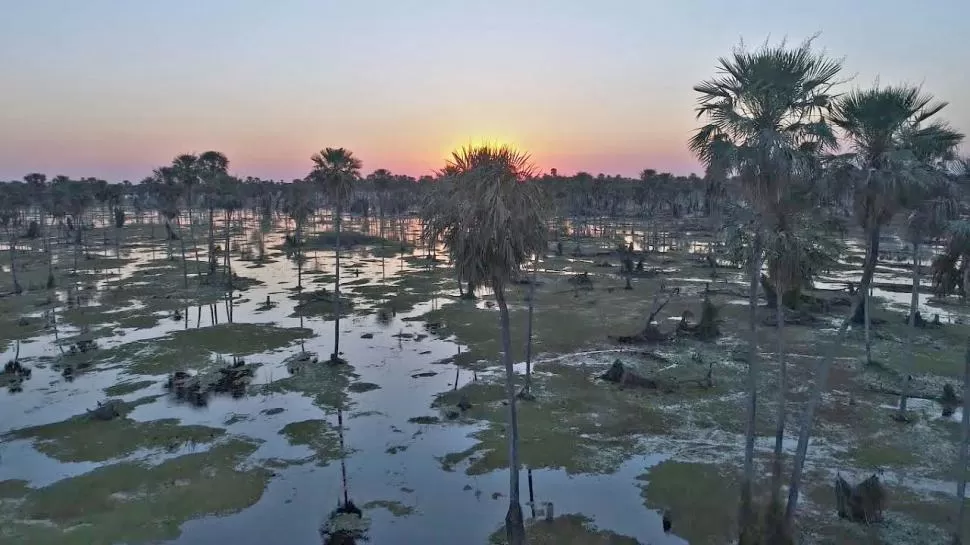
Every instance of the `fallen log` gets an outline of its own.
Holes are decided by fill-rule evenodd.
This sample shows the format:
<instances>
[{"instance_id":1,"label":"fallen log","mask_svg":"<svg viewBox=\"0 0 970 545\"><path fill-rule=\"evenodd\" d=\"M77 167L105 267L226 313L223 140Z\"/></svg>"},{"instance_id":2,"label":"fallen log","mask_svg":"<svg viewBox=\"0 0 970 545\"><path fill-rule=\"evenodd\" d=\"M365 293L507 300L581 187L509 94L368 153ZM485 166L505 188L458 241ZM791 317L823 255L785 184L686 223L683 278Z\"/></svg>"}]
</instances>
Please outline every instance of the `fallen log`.
<instances>
[{"instance_id":1,"label":"fallen log","mask_svg":"<svg viewBox=\"0 0 970 545\"><path fill-rule=\"evenodd\" d=\"M658 390L664 393L671 393L687 386L693 386L703 389L708 389L713 386L712 375L712 364L709 368L705 377L685 379L666 379L645 377L623 365L621 361L616 359L609 369L598 378L602 380L618 384L622 387L630 386L634 387Z\"/></svg>"}]
</instances>

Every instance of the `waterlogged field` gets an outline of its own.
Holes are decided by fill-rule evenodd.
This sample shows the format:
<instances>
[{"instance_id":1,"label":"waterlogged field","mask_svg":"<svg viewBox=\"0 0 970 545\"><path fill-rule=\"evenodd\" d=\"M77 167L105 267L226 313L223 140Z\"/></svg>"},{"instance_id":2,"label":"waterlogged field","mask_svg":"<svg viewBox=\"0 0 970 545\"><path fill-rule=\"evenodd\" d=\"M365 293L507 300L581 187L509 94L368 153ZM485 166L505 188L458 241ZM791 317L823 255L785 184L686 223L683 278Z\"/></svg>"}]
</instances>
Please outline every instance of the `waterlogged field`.
<instances>
[{"instance_id":1,"label":"waterlogged field","mask_svg":"<svg viewBox=\"0 0 970 545\"><path fill-rule=\"evenodd\" d=\"M46 290L47 256L25 245L18 253L19 277L27 292L0 298L0 362L18 360L31 376L4 373L0 407L0 544L322 543L321 531L347 498L364 512L357 536L373 543L484 543L499 540L508 500L506 410L499 358L498 313L487 292L464 301L449 264L413 247L417 224L395 220L393 240L383 240L375 223L350 222L352 247L342 252L341 315L334 324L332 236L316 232L298 284L296 264L282 253L284 223L261 229L257 220L246 217L231 228L232 292L221 263L211 275L200 224L183 260L178 242L165 241L162 227L136 223L124 228L117 243L114 230L92 229L74 272L74 247L59 244L55 251L56 290ZM713 273L703 256L704 234L630 236L645 262L625 291L616 235L568 239L559 257L554 242L539 267L535 295L532 399L520 402L523 503L532 544L724 544L732 538L743 444L746 290L740 271L724 266ZM874 317L873 365L865 365L862 333L854 330L839 353L815 428L798 524L803 543L862 543L871 533L888 543L941 543L955 513L954 482L961 410L944 418L938 399L946 382L959 391L968 327L959 302L920 300L923 317L940 314L942 326L919 329L914 343L916 395L911 423L891 419L907 333L904 321L909 295L890 289L910 279L908 266L889 255L878 270ZM825 308L784 329L790 367L789 454L816 364L829 348L838 320L848 312L836 291L817 291ZM890 494L884 523L867 527L837 519L832 483L836 473L856 481L878 472ZM761 484L767 484L775 414L776 338L769 310L760 308L760 350L764 363L757 458ZM655 320L662 333L673 333L684 313L700 318L705 295L718 308L720 336L708 342L681 335L665 343L619 344L615 337L640 333L659 293L667 303ZM529 286L516 285L510 295L516 361L524 361ZM657 388L621 386L598 379L616 361L657 383ZM857 277L858 249L819 286L837 289ZM327 364L337 335L344 366ZM664 535L659 514L666 508L673 518L673 532ZM9 265L5 265L0 292L10 292ZM267 248L261 261L252 246Z\"/></svg>"}]
</instances>

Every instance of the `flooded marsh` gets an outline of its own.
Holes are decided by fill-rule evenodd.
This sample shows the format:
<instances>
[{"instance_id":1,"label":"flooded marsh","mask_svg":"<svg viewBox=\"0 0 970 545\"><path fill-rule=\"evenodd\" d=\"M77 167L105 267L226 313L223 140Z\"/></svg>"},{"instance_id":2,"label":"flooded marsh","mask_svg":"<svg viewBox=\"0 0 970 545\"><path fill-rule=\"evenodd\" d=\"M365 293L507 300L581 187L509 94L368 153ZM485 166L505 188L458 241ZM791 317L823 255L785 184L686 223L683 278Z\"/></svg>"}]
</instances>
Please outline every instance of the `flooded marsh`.
<instances>
[{"instance_id":1,"label":"flooded marsh","mask_svg":"<svg viewBox=\"0 0 970 545\"><path fill-rule=\"evenodd\" d=\"M209 274L209 261L169 254L163 228L134 223L97 255L80 257L75 275L71 247L53 255L56 288L36 287L31 278L46 278L48 260L38 248L20 250L22 294L0 298L1 361L16 360L31 372L0 397L0 544L275 543L283 526L289 543L318 543L332 512L349 500L363 512L364 527L354 530L374 543L486 543L500 540L508 490L507 404L494 295L481 289L475 301L463 299L451 265L416 242L416 220L402 220L406 237L380 238L378 225L351 218L342 239L340 313L334 314L334 238L325 230L315 236L300 269L282 252L255 259L249 247L256 229L267 248L283 248L288 222L265 223L241 214L230 232L230 273ZM699 257L707 250L703 239L666 234L653 243L644 236L644 273L633 276L627 291L615 238L602 234L569 241L575 255L556 256L554 241L538 267L534 299L530 398L518 402L523 500L531 544L716 544L728 542L734 528L744 432L743 411L745 288L741 270L724 265L714 273ZM860 478L879 471L894 496L880 531L885 539L907 532L942 533L950 511L960 418L941 418L935 399L944 384L957 385L968 326L956 322L919 330L915 346L914 390L930 401L913 403L914 421L904 424L891 420L907 325L892 296L876 290L873 354L879 365L864 365L862 333L854 329L838 354L809 453L807 498L796 522L807 543L861 538L864 528L835 518L831 481L836 473ZM809 324L785 327L791 384L789 433L793 434L818 359L835 334L826 324L847 312L838 306ZM523 381L529 286L525 281L507 293L518 381ZM759 405L757 464L768 475L775 397L765 395ZM679 323L697 323L707 299L717 309L719 336L708 341L678 331ZM652 324L667 337L663 343L629 344L616 339L641 333L660 293L668 300ZM602 380L616 363L655 382L649 388ZM764 332L758 348L769 371L774 364L775 338ZM850 267L827 280L835 284L858 273ZM764 392L774 391L775 373L762 374ZM337 334L342 365L329 363ZM675 518L670 534L661 527L664 510ZM876 271L899 283L909 272ZM965 308L950 304L947 315L960 316ZM758 320L771 320L772 312L762 306ZM786 454L794 451L794 435L785 440Z\"/></svg>"}]
</instances>

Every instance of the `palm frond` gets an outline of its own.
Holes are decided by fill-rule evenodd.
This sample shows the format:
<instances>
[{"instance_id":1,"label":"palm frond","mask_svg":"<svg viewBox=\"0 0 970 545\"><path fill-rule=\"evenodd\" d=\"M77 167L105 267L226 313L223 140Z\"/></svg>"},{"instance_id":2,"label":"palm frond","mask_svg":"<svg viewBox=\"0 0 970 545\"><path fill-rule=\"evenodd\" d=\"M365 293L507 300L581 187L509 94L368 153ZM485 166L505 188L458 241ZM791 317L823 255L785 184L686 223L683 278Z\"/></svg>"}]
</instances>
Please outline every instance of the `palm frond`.
<instances>
[{"instance_id":1,"label":"palm frond","mask_svg":"<svg viewBox=\"0 0 970 545\"><path fill-rule=\"evenodd\" d=\"M522 266L530 257L546 249L546 200L540 186L533 179L535 172L528 155L504 146L487 145L456 150L440 173L441 177L422 211L424 222L424 238L430 243L442 242L453 260L460 278L478 285L504 284L519 276Z\"/></svg>"}]
</instances>

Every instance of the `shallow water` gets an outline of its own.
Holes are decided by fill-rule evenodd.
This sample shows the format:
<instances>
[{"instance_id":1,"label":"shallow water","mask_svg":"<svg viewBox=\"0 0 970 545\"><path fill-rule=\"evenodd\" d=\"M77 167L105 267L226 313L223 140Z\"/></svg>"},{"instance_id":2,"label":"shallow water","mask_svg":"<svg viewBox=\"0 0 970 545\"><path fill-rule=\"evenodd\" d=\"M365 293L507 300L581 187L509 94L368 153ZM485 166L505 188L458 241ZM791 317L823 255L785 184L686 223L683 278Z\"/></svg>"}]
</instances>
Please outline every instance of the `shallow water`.
<instances>
[{"instance_id":1,"label":"shallow water","mask_svg":"<svg viewBox=\"0 0 970 545\"><path fill-rule=\"evenodd\" d=\"M233 259L235 273L264 282L225 301L184 308L182 321L160 311L160 322L152 327L115 329L114 335L97 339L101 351L130 342L160 338L177 331L231 322L310 328L315 336L285 349L247 356L247 362L261 362L247 397L214 396L203 409L175 401L162 387L166 377L134 374L123 365L93 368L68 383L52 364L61 352L51 331L20 343L20 358L34 369L21 394L0 394L0 414L18 416L0 420L0 432L55 422L80 414L107 397L103 390L118 383L151 380L154 385L120 397L128 402L154 394L159 398L136 407L128 417L141 422L174 417L182 424L206 425L262 441L249 463L270 459L300 459L311 455L307 447L290 445L280 430L286 423L323 418L335 426L342 416L347 449L346 476L349 495L359 506L371 501L391 501L415 508L412 514L399 517L384 509L368 509L371 524L368 534L371 543L482 543L501 526L507 508L508 472L499 470L482 476L467 476L461 464L450 472L442 468L441 456L466 449L476 442L467 436L478 428L474 425L428 425L408 422L413 417L439 414L430 405L435 395L473 381L473 373L442 362L462 349L458 344L431 336L422 339L394 337L401 333L426 334L422 322L406 320L447 302L441 295L458 295L452 287L382 324L374 314L341 318L340 350L361 382L377 383L381 389L349 394L351 403L339 416L297 393L261 393L261 387L289 375L283 360L305 349L323 357L333 351L333 320L292 317L295 301L286 296L296 283L296 267L282 257L261 267ZM342 480L338 461L321 468L311 462L278 469L258 503L234 515L193 520L184 525L177 544L239 543L252 545L279 542L283 532L286 543L319 543L319 527L341 498ZM653 544L681 544L687 542L662 532L658 513L645 508L636 477L665 456L636 456L611 475L568 476L563 470L534 470L530 492L526 468L521 471L523 501L553 502L556 514L582 513L599 526ZM62 463L37 451L26 439L0 442L0 479L25 479L35 488L93 470L99 463ZM380 260L353 250L342 255L342 283L366 278L374 282L414 270L403 258ZM135 261L115 272L127 278L148 261L165 255L164 246L123 252ZM169 452L137 451L124 459L155 463L206 447L183 446ZM333 270L330 252L310 252L305 272ZM57 338L78 334L78 328L59 323ZM100 280L87 305L96 305L107 280ZM309 273L303 279L307 290L332 284L316 284ZM112 310L149 312L138 303ZM266 236L267 249L280 242L279 232ZM68 293L61 289L57 313L63 312ZM257 310L268 298L276 304L269 310ZM262 411L283 407L283 413L268 415ZM235 242L245 243L246 235L234 235ZM12 345L1 358L13 358ZM408 447L390 455L389 447ZM353 287L344 285L342 290L353 294ZM528 520L531 508L523 505Z\"/></svg>"}]
</instances>

